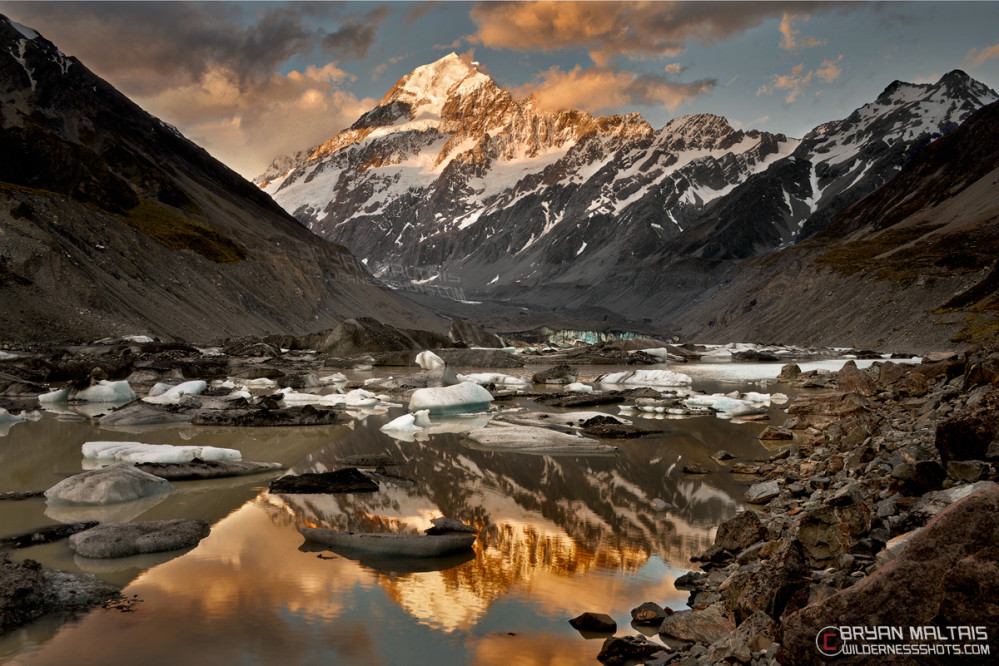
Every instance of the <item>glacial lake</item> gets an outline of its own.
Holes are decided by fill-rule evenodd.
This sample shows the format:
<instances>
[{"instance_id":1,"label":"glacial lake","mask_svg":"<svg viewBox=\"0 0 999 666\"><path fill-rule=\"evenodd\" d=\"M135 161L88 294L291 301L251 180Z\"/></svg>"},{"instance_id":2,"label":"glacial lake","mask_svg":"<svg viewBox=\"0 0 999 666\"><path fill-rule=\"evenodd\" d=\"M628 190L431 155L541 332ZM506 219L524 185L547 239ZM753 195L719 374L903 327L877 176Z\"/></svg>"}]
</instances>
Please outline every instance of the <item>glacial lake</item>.
<instances>
[{"instance_id":1,"label":"glacial lake","mask_svg":"<svg viewBox=\"0 0 999 666\"><path fill-rule=\"evenodd\" d=\"M362 413L348 425L300 428L221 428L184 426L105 430L77 416L46 412L40 421L13 424L0 439L0 491L39 490L82 470L81 444L97 439L237 448L246 460L281 462L296 473L335 470L339 458L356 454L386 454L400 461L378 492L343 495L270 495L266 484L279 473L205 481L175 482L176 493L137 504L113 505L95 515L49 507L40 499L0 502L0 537L20 534L45 525L91 518L109 520L206 519L212 531L195 549L115 560L75 558L66 541L14 551L15 559L31 558L58 569L91 573L125 587L123 595L137 599L130 612L100 608L73 619L47 618L0 636L0 663L5 664L434 664L594 664L604 637L583 637L567 621L585 611L608 613L618 622L618 635L640 631L630 626L630 610L647 600L682 610L689 593L674 589L674 580L691 569L690 557L710 546L717 525L743 507L743 493L754 479L730 474L709 456L724 448L745 462L770 454L756 438L766 424L730 422L716 417L658 418L625 417L663 433L614 442L620 449L615 455L576 456L500 453L474 448L456 432L436 432L415 441L400 441L378 428L406 411L400 407L377 413ZM358 559L306 543L297 530L304 525L363 531L417 531L441 514L475 524L481 532L472 552L428 561ZM789 392L784 385L761 386L754 379L776 376L781 364L702 363L662 366L693 375L695 390ZM395 368L348 373L352 379L388 376ZM700 477L682 473L689 462L718 471ZM555 412L523 398L497 404ZM434 430L460 430L470 423L455 417ZM583 377L628 368L588 366ZM657 513L652 501L659 497L674 507ZM509 371L528 377L542 366ZM618 416L618 406L590 408Z\"/></svg>"}]
</instances>

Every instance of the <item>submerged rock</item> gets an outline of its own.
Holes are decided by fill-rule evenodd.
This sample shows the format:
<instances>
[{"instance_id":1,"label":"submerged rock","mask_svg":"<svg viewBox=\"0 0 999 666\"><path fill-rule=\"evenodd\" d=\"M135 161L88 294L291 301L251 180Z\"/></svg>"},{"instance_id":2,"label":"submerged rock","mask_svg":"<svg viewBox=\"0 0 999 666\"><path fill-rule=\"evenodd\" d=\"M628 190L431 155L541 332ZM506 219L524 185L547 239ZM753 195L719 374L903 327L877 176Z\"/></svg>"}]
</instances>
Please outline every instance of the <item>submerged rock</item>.
<instances>
[{"instance_id":1,"label":"submerged rock","mask_svg":"<svg viewBox=\"0 0 999 666\"><path fill-rule=\"evenodd\" d=\"M120 589L89 574L75 574L47 568L30 559L22 562L13 562L9 553L0 553L0 634L36 619L48 613L70 610L81 610L97 606L118 596Z\"/></svg>"},{"instance_id":2,"label":"submerged rock","mask_svg":"<svg viewBox=\"0 0 999 666\"><path fill-rule=\"evenodd\" d=\"M15 548L22 548L49 543L67 538L74 534L91 528L99 524L96 520L62 525L46 526L21 535L6 537L0 540L0 544L5 544Z\"/></svg>"},{"instance_id":3,"label":"submerged rock","mask_svg":"<svg viewBox=\"0 0 999 666\"><path fill-rule=\"evenodd\" d=\"M166 480L139 470L127 463L118 463L107 467L78 474L61 481L45 492L48 503L56 502L95 505L113 504L171 492L175 488Z\"/></svg>"},{"instance_id":4,"label":"submerged rock","mask_svg":"<svg viewBox=\"0 0 999 666\"><path fill-rule=\"evenodd\" d=\"M616 621L610 616L602 613L585 612L578 616L569 620L570 625L578 631L600 633L614 633L617 629Z\"/></svg>"},{"instance_id":5,"label":"submerged rock","mask_svg":"<svg viewBox=\"0 0 999 666\"><path fill-rule=\"evenodd\" d=\"M128 557L134 555L159 552L191 547L196 545L210 533L209 521L199 520L176 519L172 520L103 524L88 530L72 535L69 540L70 549L82 557L99 559Z\"/></svg>"},{"instance_id":6,"label":"submerged rock","mask_svg":"<svg viewBox=\"0 0 999 666\"><path fill-rule=\"evenodd\" d=\"M567 364L560 364L546 370L536 373L532 377L532 382L537 383L545 384L566 385L571 384L577 381L579 374L579 370Z\"/></svg>"},{"instance_id":7,"label":"submerged rock","mask_svg":"<svg viewBox=\"0 0 999 666\"><path fill-rule=\"evenodd\" d=\"M636 624L646 626L660 626L664 619L674 612L670 609L666 609L653 602L646 602L631 610L632 621Z\"/></svg>"},{"instance_id":8,"label":"submerged rock","mask_svg":"<svg viewBox=\"0 0 999 666\"><path fill-rule=\"evenodd\" d=\"M640 636L626 636L618 637L614 636L605 640L597 657L600 662L609 666L623 666L630 663L641 662L664 650L663 646L650 641Z\"/></svg>"},{"instance_id":9,"label":"submerged rock","mask_svg":"<svg viewBox=\"0 0 999 666\"><path fill-rule=\"evenodd\" d=\"M332 472L289 475L273 480L268 487L271 493L307 494L316 493L334 493L377 492L378 484L373 481L366 475L355 468L346 468Z\"/></svg>"},{"instance_id":10,"label":"submerged rock","mask_svg":"<svg viewBox=\"0 0 999 666\"><path fill-rule=\"evenodd\" d=\"M135 466L140 470L168 480L191 480L217 478L248 475L283 469L284 465L274 462L265 463L261 462L206 460L195 459L189 462L171 463L144 463Z\"/></svg>"},{"instance_id":11,"label":"submerged rock","mask_svg":"<svg viewBox=\"0 0 999 666\"><path fill-rule=\"evenodd\" d=\"M295 426L333 425L344 421L340 411L321 409L307 404L299 407L268 409L264 407L256 409L235 409L204 411L198 413L192 420L193 425L244 427Z\"/></svg>"}]
</instances>

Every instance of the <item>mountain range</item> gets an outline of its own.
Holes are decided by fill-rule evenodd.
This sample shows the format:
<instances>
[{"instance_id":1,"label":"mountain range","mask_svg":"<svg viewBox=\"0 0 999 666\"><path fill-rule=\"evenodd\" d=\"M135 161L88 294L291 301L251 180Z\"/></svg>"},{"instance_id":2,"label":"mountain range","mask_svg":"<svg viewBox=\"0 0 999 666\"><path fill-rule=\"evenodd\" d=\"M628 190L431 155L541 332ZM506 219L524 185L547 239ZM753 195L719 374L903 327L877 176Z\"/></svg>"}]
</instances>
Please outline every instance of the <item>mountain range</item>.
<instances>
[{"instance_id":1,"label":"mountain range","mask_svg":"<svg viewBox=\"0 0 999 666\"><path fill-rule=\"evenodd\" d=\"M714 287L740 262L797 243L823 229L834 215L881 187L929 143L953 130L975 111L999 98L995 91L956 69L932 84L893 82L880 96L843 119L821 124L800 140L762 131L736 129L724 118L708 114L678 117L657 131L636 114L598 118L577 110L543 111L532 96L518 102L476 64L453 53L402 78L352 126L311 150L280 158L255 182L309 229L348 248L377 275L399 274L434 295L433 287L460 285L461 299L430 299L436 305L507 332L543 324L669 332L676 313Z\"/></svg>"},{"instance_id":2,"label":"mountain range","mask_svg":"<svg viewBox=\"0 0 999 666\"><path fill-rule=\"evenodd\" d=\"M274 333L307 333L330 328L349 317L370 316L398 326L446 331L447 322L376 284L369 272L343 248L311 234L263 193L165 123L142 110L74 58L66 56L36 32L0 16L0 281L0 337L6 341L88 339L114 334L148 333L190 340L213 340L228 336Z\"/></svg>"}]
</instances>

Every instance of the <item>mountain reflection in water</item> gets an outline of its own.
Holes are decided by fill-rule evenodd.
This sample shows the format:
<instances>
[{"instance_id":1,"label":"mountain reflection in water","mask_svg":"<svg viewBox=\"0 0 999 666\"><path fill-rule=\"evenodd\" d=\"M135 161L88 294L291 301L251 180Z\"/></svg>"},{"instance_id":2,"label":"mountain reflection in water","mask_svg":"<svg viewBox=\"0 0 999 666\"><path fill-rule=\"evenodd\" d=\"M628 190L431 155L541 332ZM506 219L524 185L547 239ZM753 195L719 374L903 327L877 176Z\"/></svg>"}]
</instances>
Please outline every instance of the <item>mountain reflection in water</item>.
<instances>
[{"instance_id":1,"label":"mountain reflection in water","mask_svg":"<svg viewBox=\"0 0 999 666\"><path fill-rule=\"evenodd\" d=\"M667 433L619 442L614 456L563 456L498 453L467 447L458 433L441 432L424 441L399 441L377 430L402 410L360 419L352 428L326 428L324 437L307 436L309 444L296 443L295 428L277 434L237 429L181 428L156 437L130 434L119 437L166 443L212 444L243 449L245 459L286 461L295 473L332 470L345 455L385 453L402 463L387 470L379 492L338 495L278 495L262 491L269 477L248 477L238 485L178 484L180 491L138 518L210 517L213 532L195 549L148 570L136 565L127 593L143 600L131 614L97 610L47 636L28 630L23 644L6 636L0 643L0 660L26 664L146 662L174 664L188 659L202 663L360 664L479 663L567 664L593 661L601 642L584 640L566 622L583 611L609 612L619 623L619 632L632 633L629 610L647 600L681 609L688 595L673 587L673 580L690 568L689 558L711 544L716 526L739 508L746 483L722 471L697 478L682 473L683 464L695 462L717 469L709 454L723 447L745 461L766 453L755 439L762 426L705 418L653 421ZM481 531L472 554L419 564L332 553L307 544L296 528L307 525L357 531L420 532L441 514L475 525ZM676 508L657 514L651 502L660 497ZM206 516L205 497L217 497L210 512Z\"/></svg>"}]
</instances>

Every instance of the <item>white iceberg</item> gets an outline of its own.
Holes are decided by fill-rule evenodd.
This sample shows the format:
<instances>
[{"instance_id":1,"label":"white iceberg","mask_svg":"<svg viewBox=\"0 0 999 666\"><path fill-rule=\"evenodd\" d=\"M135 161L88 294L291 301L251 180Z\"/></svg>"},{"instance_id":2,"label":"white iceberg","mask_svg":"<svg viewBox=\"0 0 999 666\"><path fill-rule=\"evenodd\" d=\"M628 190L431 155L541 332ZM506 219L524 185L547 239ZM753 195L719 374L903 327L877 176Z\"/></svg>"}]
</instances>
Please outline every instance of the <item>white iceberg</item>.
<instances>
[{"instance_id":1,"label":"white iceberg","mask_svg":"<svg viewBox=\"0 0 999 666\"><path fill-rule=\"evenodd\" d=\"M0 407L0 423L13 423L22 421L25 419L21 416L15 415L10 413L4 408Z\"/></svg>"},{"instance_id":2,"label":"white iceberg","mask_svg":"<svg viewBox=\"0 0 999 666\"><path fill-rule=\"evenodd\" d=\"M416 363L424 370L434 370L445 366L445 362L441 357L428 350L419 353L416 357Z\"/></svg>"},{"instance_id":3,"label":"white iceberg","mask_svg":"<svg viewBox=\"0 0 999 666\"><path fill-rule=\"evenodd\" d=\"M39 402L43 404L50 404L67 402L69 398L70 387L54 390L48 393L42 394L38 396Z\"/></svg>"},{"instance_id":4,"label":"white iceberg","mask_svg":"<svg viewBox=\"0 0 999 666\"><path fill-rule=\"evenodd\" d=\"M580 393L587 394L591 393L595 390L592 386L579 382L574 382L565 386L565 391L573 393Z\"/></svg>"},{"instance_id":5,"label":"white iceberg","mask_svg":"<svg viewBox=\"0 0 999 666\"><path fill-rule=\"evenodd\" d=\"M530 381L523 377L507 375L499 373L473 373L467 375L459 374L455 375L459 382L472 382L481 386L489 384L511 386L518 386L525 387L530 385Z\"/></svg>"},{"instance_id":6,"label":"white iceberg","mask_svg":"<svg viewBox=\"0 0 999 666\"><path fill-rule=\"evenodd\" d=\"M421 410L413 414L405 414L382 426L379 430L388 431L413 431L422 430L431 426L432 424L429 419L429 410Z\"/></svg>"},{"instance_id":7,"label":"white iceberg","mask_svg":"<svg viewBox=\"0 0 999 666\"><path fill-rule=\"evenodd\" d=\"M82 452L85 458L101 460L111 460L138 464L143 463L176 463L189 462L197 458L202 460L231 461L241 460L242 456L239 450L207 446L183 446L147 444L138 442L95 441L83 443Z\"/></svg>"},{"instance_id":8,"label":"white iceberg","mask_svg":"<svg viewBox=\"0 0 999 666\"><path fill-rule=\"evenodd\" d=\"M96 384L80 391L71 392L70 398L77 401L102 403L129 402L136 399L136 395L129 385L127 381L113 381L101 380Z\"/></svg>"},{"instance_id":9,"label":"white iceberg","mask_svg":"<svg viewBox=\"0 0 999 666\"><path fill-rule=\"evenodd\" d=\"M270 388L276 386L276 382L274 380L266 378L259 378L255 379L248 379L243 382L246 387L255 388Z\"/></svg>"},{"instance_id":10,"label":"white iceberg","mask_svg":"<svg viewBox=\"0 0 999 666\"><path fill-rule=\"evenodd\" d=\"M322 377L319 378L320 384L325 385L333 384L338 383L344 383L348 381L348 379L344 374L340 373L335 373L335 374Z\"/></svg>"},{"instance_id":11,"label":"white iceberg","mask_svg":"<svg viewBox=\"0 0 999 666\"><path fill-rule=\"evenodd\" d=\"M692 378L688 375L667 370L633 370L606 374L598 377L594 382L600 384L622 384L652 386L683 386L692 384Z\"/></svg>"},{"instance_id":12,"label":"white iceberg","mask_svg":"<svg viewBox=\"0 0 999 666\"><path fill-rule=\"evenodd\" d=\"M706 407L715 410L721 418L728 418L765 413L770 405L770 395L753 392L749 392L741 395L736 391L730 394L692 395L683 402L689 407Z\"/></svg>"},{"instance_id":13,"label":"white iceberg","mask_svg":"<svg viewBox=\"0 0 999 666\"><path fill-rule=\"evenodd\" d=\"M493 399L492 395L480 385L470 382L463 382L447 387L418 389L413 393L409 405L409 412L415 412L426 409L433 414L484 411L488 408Z\"/></svg>"},{"instance_id":14,"label":"white iceberg","mask_svg":"<svg viewBox=\"0 0 999 666\"><path fill-rule=\"evenodd\" d=\"M196 380L185 382L177 386L173 386L163 383L158 383L153 386L143 401L151 404L168 405L176 405L180 404L182 397L186 395L198 395L202 393L207 389L206 381Z\"/></svg>"}]
</instances>

